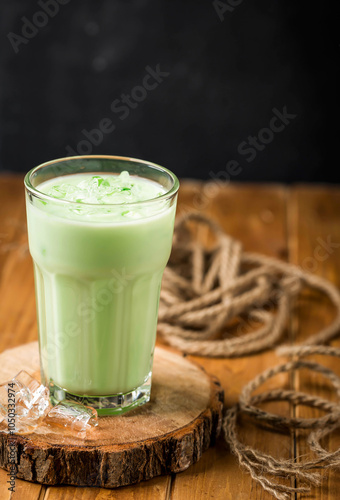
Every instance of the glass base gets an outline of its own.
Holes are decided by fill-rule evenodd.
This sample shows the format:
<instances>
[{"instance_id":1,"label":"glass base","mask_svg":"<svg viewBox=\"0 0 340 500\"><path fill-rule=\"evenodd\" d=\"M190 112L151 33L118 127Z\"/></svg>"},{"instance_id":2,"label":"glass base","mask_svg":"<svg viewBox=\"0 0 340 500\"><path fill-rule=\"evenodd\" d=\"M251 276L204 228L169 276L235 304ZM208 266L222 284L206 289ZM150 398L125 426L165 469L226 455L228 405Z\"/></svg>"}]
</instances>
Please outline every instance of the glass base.
<instances>
[{"instance_id":1,"label":"glass base","mask_svg":"<svg viewBox=\"0 0 340 500\"><path fill-rule=\"evenodd\" d=\"M64 400L74 401L95 408L99 416L112 415L121 414L147 403L150 399L151 387L151 373L150 373L143 385L129 392L103 396L83 395L74 394L60 387L51 380L49 386L51 403L55 405Z\"/></svg>"}]
</instances>

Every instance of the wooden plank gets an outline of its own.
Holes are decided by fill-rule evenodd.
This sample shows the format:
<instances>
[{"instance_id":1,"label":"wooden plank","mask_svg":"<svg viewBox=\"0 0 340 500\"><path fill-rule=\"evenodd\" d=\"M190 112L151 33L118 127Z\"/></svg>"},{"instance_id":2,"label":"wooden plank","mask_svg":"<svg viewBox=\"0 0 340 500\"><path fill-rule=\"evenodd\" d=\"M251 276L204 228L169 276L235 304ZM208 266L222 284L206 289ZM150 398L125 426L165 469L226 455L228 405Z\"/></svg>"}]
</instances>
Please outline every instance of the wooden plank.
<instances>
[{"instance_id":1,"label":"wooden plank","mask_svg":"<svg viewBox=\"0 0 340 500\"><path fill-rule=\"evenodd\" d=\"M25 222L22 216L24 209L24 205L25 201L24 194L23 177L15 175L0 176L0 200L1 198L0 210L0 272L2 272L3 266L8 256L17 246L18 237L24 233L25 233Z\"/></svg>"},{"instance_id":2,"label":"wooden plank","mask_svg":"<svg viewBox=\"0 0 340 500\"><path fill-rule=\"evenodd\" d=\"M293 190L289 204L291 212L290 221L290 251L291 261L305 269L326 278L339 287L340 283L340 187L299 186ZM306 291L298 302L294 327L297 342L306 341L310 335L314 334L329 323L333 317L333 309L325 297L321 293ZM335 394L322 377L302 371L295 374L295 389L322 396L327 399L335 400ZM310 495L304 495L300 498L304 500L319 498L333 500L339 498L340 479L338 471L329 473L323 470L324 481L320 487L313 488ZM317 361L333 370L340 376L339 362L337 358L322 356L310 356L308 359ZM303 456L305 460L312 457L301 432L297 437L297 457ZM333 450L340 448L340 432L335 432L323 443L326 448ZM296 407L296 415L305 418L321 416L323 413L304 407ZM339 338L331 344L340 346Z\"/></svg>"},{"instance_id":3,"label":"wooden plank","mask_svg":"<svg viewBox=\"0 0 340 500\"><path fill-rule=\"evenodd\" d=\"M168 500L169 496L169 488L170 484L168 476L158 477L146 482L143 482L135 486L129 486L111 490L107 489L99 488L65 487L61 486L55 487L49 487L45 495L44 500Z\"/></svg>"},{"instance_id":4,"label":"wooden plank","mask_svg":"<svg viewBox=\"0 0 340 500\"><path fill-rule=\"evenodd\" d=\"M35 306L33 276L32 262L28 251L25 204L23 181L22 176L9 176L0 178L0 190L1 202L0 209L1 225L0 232L2 236L0 244L0 267L1 271L0 290L0 352L7 348L37 339L37 331L35 317Z\"/></svg>"},{"instance_id":5,"label":"wooden plank","mask_svg":"<svg viewBox=\"0 0 340 500\"><path fill-rule=\"evenodd\" d=\"M197 209L214 217L230 235L242 241L245 250L257 251L269 255L283 258L287 255L286 212L286 203L287 193L285 188L278 186L225 185L210 183L212 185L205 185L197 202ZM247 498L269 500L273 497L263 491L259 485L251 480L250 476L239 468L238 462L220 442L217 446L205 453L199 462L186 471L176 476L172 486L172 500L210 498L228 500L243 500ZM228 408L235 403L244 384L266 368L276 365L278 361L273 350L256 355L232 359L216 359L194 356L190 357L205 367L207 371L216 375L220 380L225 391L225 404ZM291 437L263 431L258 428L243 428L242 437L250 444L264 451L285 457L292 457L293 449ZM289 416L289 406L273 402L265 408ZM289 377L283 375L278 382L289 388ZM269 387L278 384L277 378L265 387Z\"/></svg>"},{"instance_id":6,"label":"wooden plank","mask_svg":"<svg viewBox=\"0 0 340 500\"><path fill-rule=\"evenodd\" d=\"M8 489L9 486L7 482L9 478L8 478L7 474L8 474L6 470L0 469L0 498L3 500L9 500L11 496L11 492Z\"/></svg>"},{"instance_id":7,"label":"wooden plank","mask_svg":"<svg viewBox=\"0 0 340 500\"><path fill-rule=\"evenodd\" d=\"M8 488L10 486L7 482L9 479L7 470L0 469L0 499L3 500L41 500L41 495L44 495L45 487L39 484L29 483L25 481L18 479L15 480L15 491L13 492L9 491Z\"/></svg>"}]
</instances>

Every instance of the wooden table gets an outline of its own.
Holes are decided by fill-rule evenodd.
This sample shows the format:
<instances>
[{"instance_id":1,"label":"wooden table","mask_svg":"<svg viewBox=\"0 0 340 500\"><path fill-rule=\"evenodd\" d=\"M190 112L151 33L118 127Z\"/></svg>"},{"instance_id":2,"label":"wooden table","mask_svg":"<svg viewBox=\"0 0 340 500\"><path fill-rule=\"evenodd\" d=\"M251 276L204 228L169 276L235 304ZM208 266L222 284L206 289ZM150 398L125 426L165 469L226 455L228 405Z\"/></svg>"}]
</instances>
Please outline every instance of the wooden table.
<instances>
[{"instance_id":1,"label":"wooden table","mask_svg":"<svg viewBox=\"0 0 340 500\"><path fill-rule=\"evenodd\" d=\"M260 252L289 261L323 276L340 286L340 187L328 186L295 186L290 188L281 185L243 184L225 184L215 181L205 183L183 180L180 191L178 213L194 208L212 214L228 233L242 241L245 249ZM241 470L235 457L234 458L220 441L215 447L209 449L197 464L175 476L160 477L138 485L114 490L68 487L48 487L17 480L15 493L11 497L7 487L6 471L0 470L0 499L25 500L117 499L160 500L218 499L229 500L268 499L273 498L253 482L248 474ZM32 264L27 245L23 181L22 176L1 176L0 181L0 267L1 271L0 292L0 352L8 348L37 339L37 332ZM243 385L264 369L278 364L279 360L272 350L260 354L236 359L215 359L192 357L221 380L225 393L225 406L235 403ZM311 292L304 292L292 312L286 342L301 341L330 321L333 313L332 308L322 296ZM243 429L242 437L261 449L287 458L305 455L308 451L298 435L285 435L253 428ZM310 391L331 399L335 396L318 376L309 377L302 372L292 377L282 375L274 382L278 385ZM324 482L321 487L315 488L303 499L335 499L340 497L340 473L323 471ZM272 411L309 417L318 414L314 411L300 407L293 408L281 403L270 403ZM321 362L332 368L340 375L339 359L314 356ZM340 433L336 433L323 444L332 449L340 447Z\"/></svg>"}]
</instances>

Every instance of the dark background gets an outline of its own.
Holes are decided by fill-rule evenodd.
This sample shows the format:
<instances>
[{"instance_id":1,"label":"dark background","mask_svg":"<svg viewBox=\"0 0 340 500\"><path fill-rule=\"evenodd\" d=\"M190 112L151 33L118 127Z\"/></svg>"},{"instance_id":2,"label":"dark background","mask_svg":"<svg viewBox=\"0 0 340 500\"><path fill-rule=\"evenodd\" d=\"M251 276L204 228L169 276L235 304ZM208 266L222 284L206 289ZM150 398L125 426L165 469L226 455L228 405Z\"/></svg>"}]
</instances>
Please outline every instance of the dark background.
<instances>
[{"instance_id":1,"label":"dark background","mask_svg":"<svg viewBox=\"0 0 340 500\"><path fill-rule=\"evenodd\" d=\"M69 151L94 154L115 154L146 159L168 167L181 177L210 179L213 175L227 178L227 163L234 159L241 168L233 169L232 178L238 181L339 182L339 42L335 15L327 2L289 2L285 0L227 0L219 2L217 8L211 0L102 0L63 0L56 7L56 0L1 0L1 20L0 171L26 171L44 161L69 155ZM162 72L169 73L152 91L140 89L149 67L155 70L158 64ZM261 131L270 125L275 110L282 112L285 106L289 115L294 115L280 132ZM111 108L112 102L132 92L140 101L133 100L128 112ZM97 128L106 117L114 130L103 134L92 132L92 144L86 141L85 133ZM246 152L248 137L260 134L267 144L260 143L256 155ZM38 15L43 3L53 14ZM28 31L27 20L41 25Z\"/></svg>"}]
</instances>

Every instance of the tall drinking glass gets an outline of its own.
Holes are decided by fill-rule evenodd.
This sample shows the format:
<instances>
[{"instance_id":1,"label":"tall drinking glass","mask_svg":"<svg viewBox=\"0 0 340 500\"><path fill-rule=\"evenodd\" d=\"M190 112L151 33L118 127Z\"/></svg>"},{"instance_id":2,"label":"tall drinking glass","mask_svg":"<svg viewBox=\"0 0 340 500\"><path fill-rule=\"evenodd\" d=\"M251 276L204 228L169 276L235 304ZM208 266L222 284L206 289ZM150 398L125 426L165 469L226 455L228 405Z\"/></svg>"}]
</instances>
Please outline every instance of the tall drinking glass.
<instances>
[{"instance_id":1,"label":"tall drinking glass","mask_svg":"<svg viewBox=\"0 0 340 500\"><path fill-rule=\"evenodd\" d=\"M120 413L147 402L150 397L152 369L161 281L163 272L170 255L179 182L175 175L165 168L142 160L110 156L79 156L47 162L28 172L25 178L29 246L34 266L38 328L42 382L49 387L52 403L68 398L95 407L100 415Z\"/></svg>"}]
</instances>

